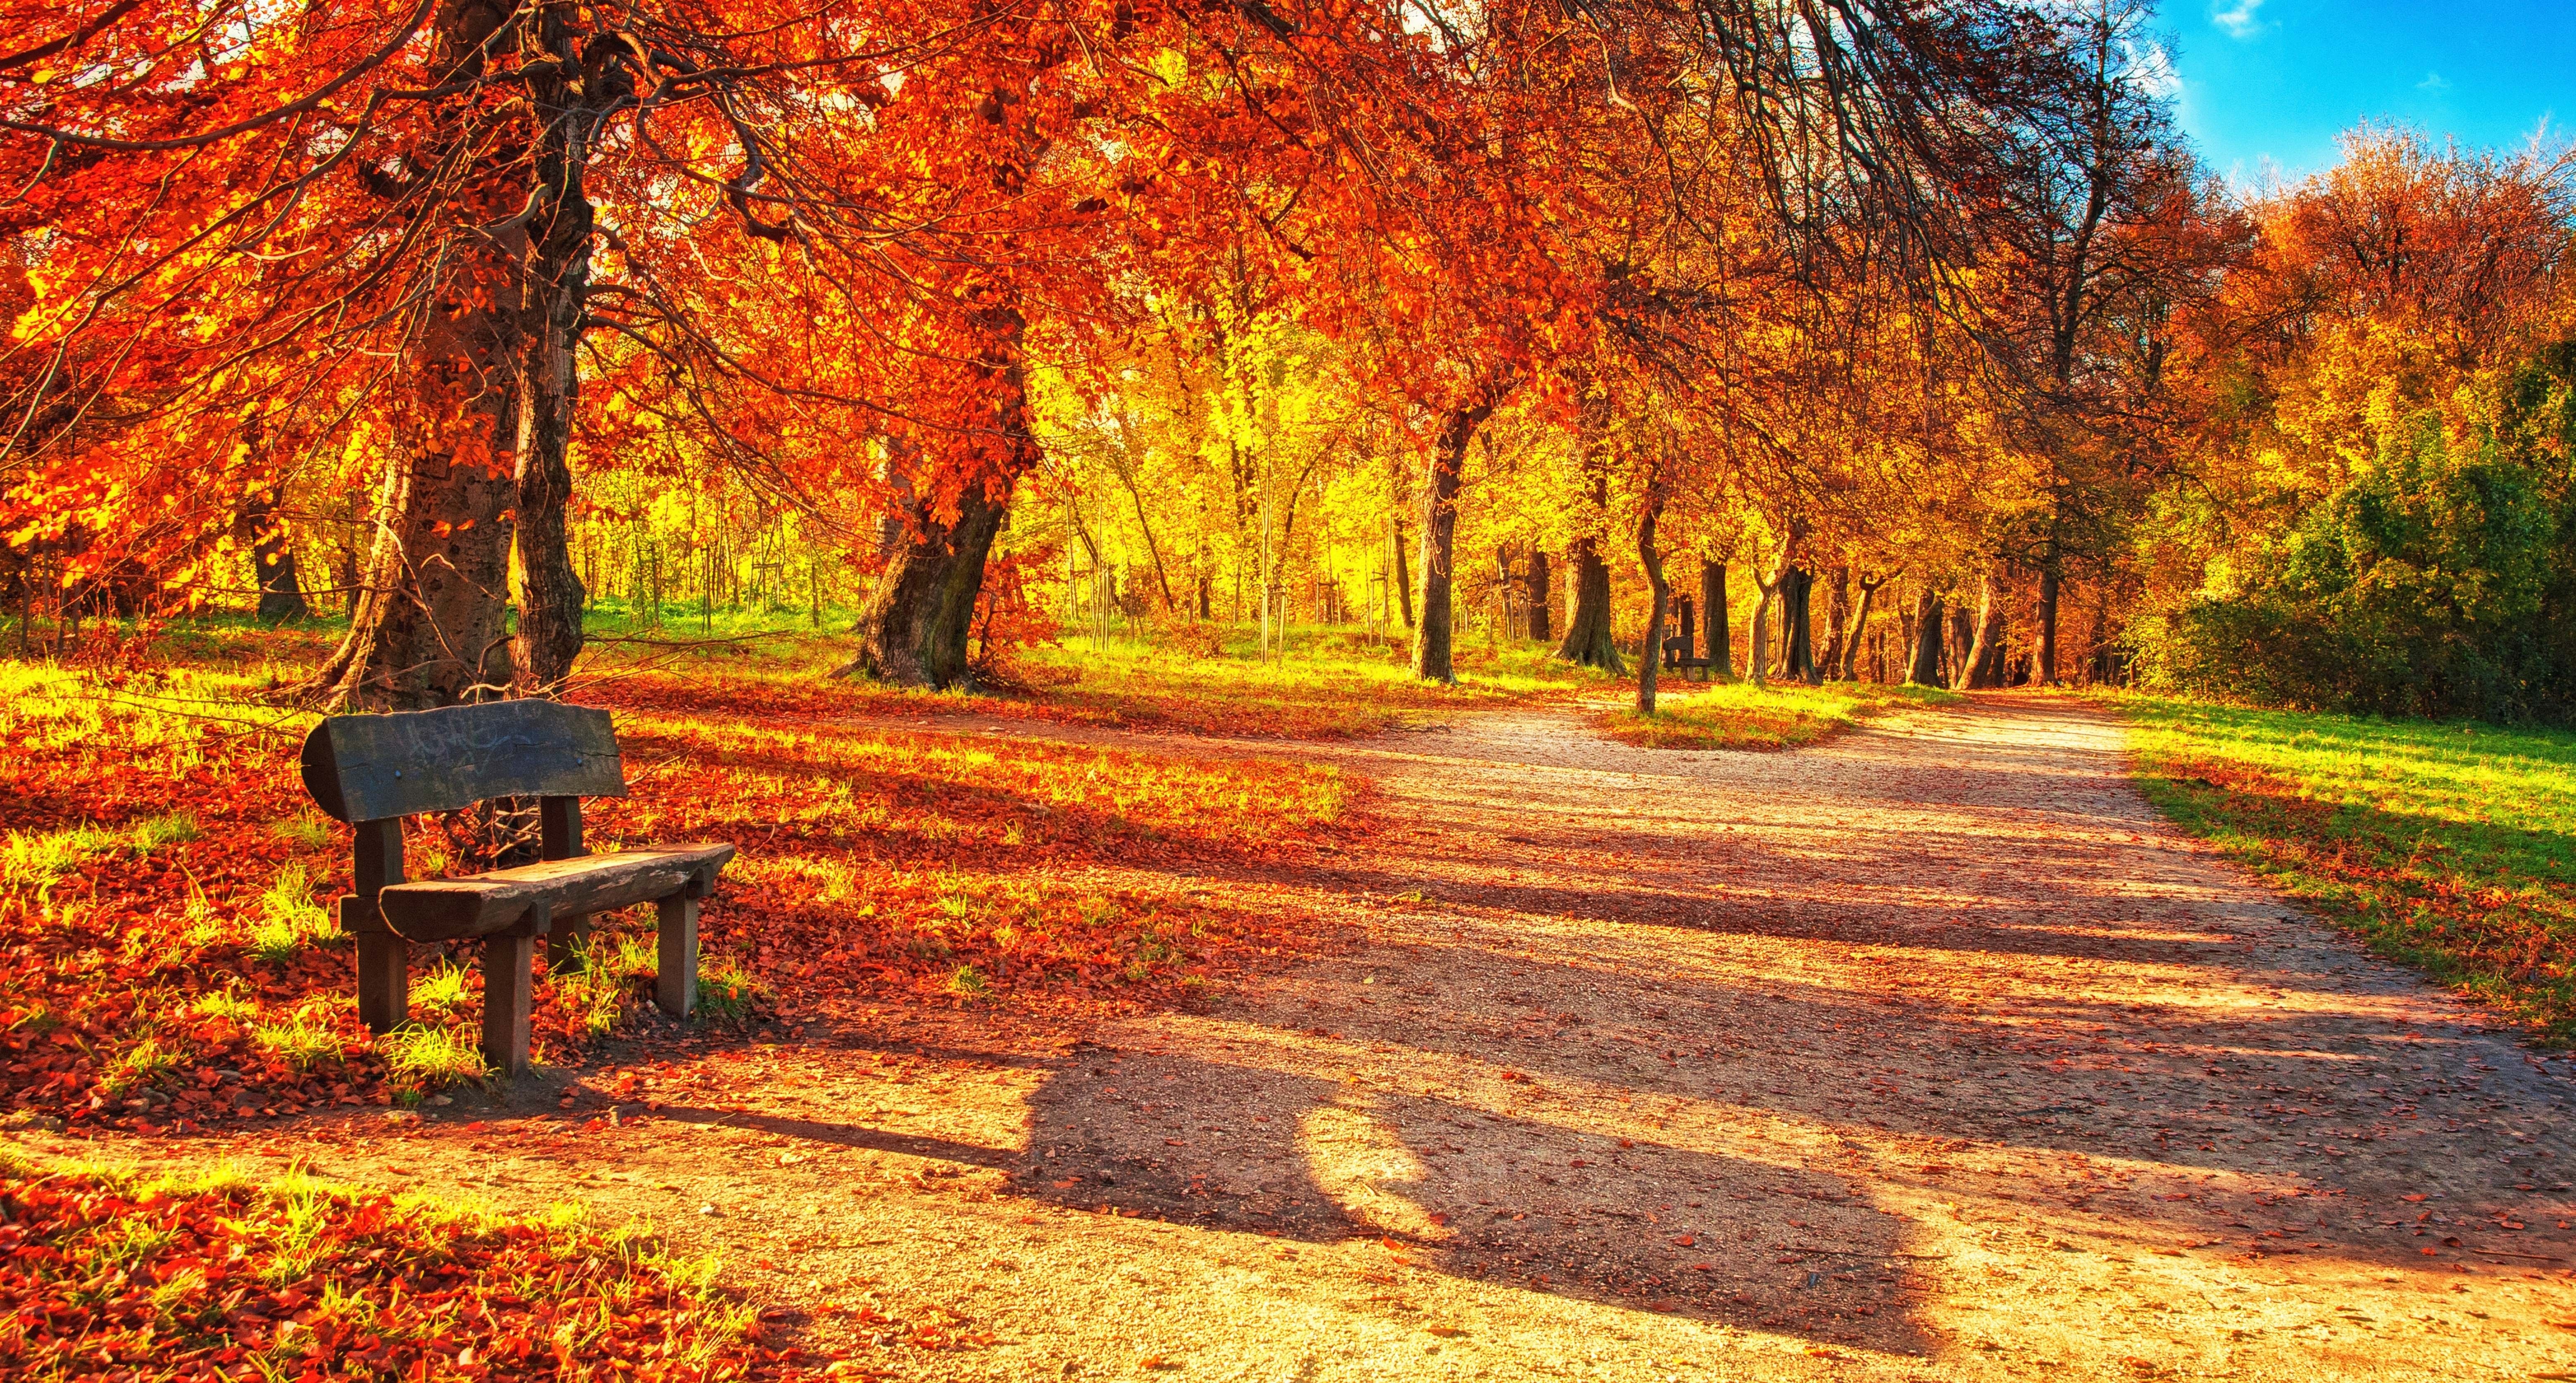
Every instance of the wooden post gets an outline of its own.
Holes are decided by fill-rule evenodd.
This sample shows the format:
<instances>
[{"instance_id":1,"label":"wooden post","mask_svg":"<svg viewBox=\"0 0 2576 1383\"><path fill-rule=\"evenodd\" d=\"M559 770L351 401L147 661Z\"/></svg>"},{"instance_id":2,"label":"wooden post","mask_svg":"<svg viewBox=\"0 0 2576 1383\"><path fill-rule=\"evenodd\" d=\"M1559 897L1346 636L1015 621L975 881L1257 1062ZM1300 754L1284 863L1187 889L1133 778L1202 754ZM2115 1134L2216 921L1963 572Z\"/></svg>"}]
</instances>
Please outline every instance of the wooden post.
<instances>
[{"instance_id":1,"label":"wooden post","mask_svg":"<svg viewBox=\"0 0 2576 1383\"><path fill-rule=\"evenodd\" d=\"M481 1035L481 1052L486 1063L499 1073L514 1077L526 1072L530 1064L531 1009L536 938L548 930L547 906L541 901L532 907L528 923L510 932L486 937L484 959L485 998Z\"/></svg>"},{"instance_id":2,"label":"wooden post","mask_svg":"<svg viewBox=\"0 0 2576 1383\"><path fill-rule=\"evenodd\" d=\"M405 881L400 817L355 823L354 895L342 901L340 919L344 931L354 934L357 945L356 975L361 1020L374 1033L387 1033L408 1019L407 977L409 944L386 928L378 908L378 895L385 887Z\"/></svg>"},{"instance_id":3,"label":"wooden post","mask_svg":"<svg viewBox=\"0 0 2576 1383\"><path fill-rule=\"evenodd\" d=\"M674 1018L685 1018L693 1012L697 996L698 942L698 908L703 886L694 882L689 890L657 901L658 916L656 1006Z\"/></svg>"},{"instance_id":4,"label":"wooden post","mask_svg":"<svg viewBox=\"0 0 2576 1383\"><path fill-rule=\"evenodd\" d=\"M540 798L541 859L554 860L583 857L588 853L584 845L581 803L577 796L548 797ZM549 934L547 951L549 972L573 965L593 923L589 914L575 914L562 919Z\"/></svg>"}]
</instances>

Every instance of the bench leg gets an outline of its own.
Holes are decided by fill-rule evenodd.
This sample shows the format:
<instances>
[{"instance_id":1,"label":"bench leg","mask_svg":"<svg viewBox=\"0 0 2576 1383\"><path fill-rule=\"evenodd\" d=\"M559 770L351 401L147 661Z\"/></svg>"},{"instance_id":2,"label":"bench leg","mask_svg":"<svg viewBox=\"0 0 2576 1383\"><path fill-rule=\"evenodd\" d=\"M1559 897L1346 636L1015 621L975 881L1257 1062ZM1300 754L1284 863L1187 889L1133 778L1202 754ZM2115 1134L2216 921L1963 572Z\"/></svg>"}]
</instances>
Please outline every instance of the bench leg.
<instances>
[{"instance_id":1,"label":"bench leg","mask_svg":"<svg viewBox=\"0 0 2576 1383\"><path fill-rule=\"evenodd\" d=\"M658 917L656 1003L660 1010L674 1017L685 1018L694 1010L697 995L699 899L686 895L663 898L657 902Z\"/></svg>"},{"instance_id":2,"label":"bench leg","mask_svg":"<svg viewBox=\"0 0 2576 1383\"><path fill-rule=\"evenodd\" d=\"M486 937L484 958L485 1004L483 1016L481 1049L484 1060L494 1071L514 1077L528 1070L530 1054L530 1018L536 936L505 934Z\"/></svg>"},{"instance_id":3,"label":"bench leg","mask_svg":"<svg viewBox=\"0 0 2576 1383\"><path fill-rule=\"evenodd\" d=\"M356 936L357 991L361 1020L373 1033L385 1034L408 1019L407 979L409 944L402 938L389 932L359 932Z\"/></svg>"}]
</instances>

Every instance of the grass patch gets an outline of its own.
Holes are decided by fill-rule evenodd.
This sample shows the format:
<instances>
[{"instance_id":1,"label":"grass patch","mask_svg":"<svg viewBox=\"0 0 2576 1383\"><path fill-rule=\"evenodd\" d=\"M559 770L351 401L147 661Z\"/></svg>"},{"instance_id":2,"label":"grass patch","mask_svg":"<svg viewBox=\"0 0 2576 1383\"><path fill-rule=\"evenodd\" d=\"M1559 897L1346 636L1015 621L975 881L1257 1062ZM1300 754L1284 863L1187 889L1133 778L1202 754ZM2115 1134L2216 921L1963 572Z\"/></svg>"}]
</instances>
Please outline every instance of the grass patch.
<instances>
[{"instance_id":1,"label":"grass patch","mask_svg":"<svg viewBox=\"0 0 2576 1383\"><path fill-rule=\"evenodd\" d=\"M1697 750L1778 750L1812 744L1876 717L1909 706L1953 704L1961 699L1958 693L1936 688L1837 682L1820 687L1775 683L1759 688L1744 683L1691 686L1686 690L1659 690L1657 713L1642 716L1631 706L1607 711L1599 726L1615 740L1642 747Z\"/></svg>"},{"instance_id":2,"label":"grass patch","mask_svg":"<svg viewBox=\"0 0 2576 1383\"><path fill-rule=\"evenodd\" d=\"M49 832L27 833L11 832L0 846L0 881L14 888L41 889L78 869L84 860L116 849L122 842L117 834L95 826L82 825Z\"/></svg>"},{"instance_id":3,"label":"grass patch","mask_svg":"<svg viewBox=\"0 0 2576 1383\"><path fill-rule=\"evenodd\" d=\"M254 1043L261 1051L297 1070L309 1069L342 1053L344 1045L340 1034L314 1011L314 1005L308 1004L282 1020L252 1024L251 1030Z\"/></svg>"},{"instance_id":4,"label":"grass patch","mask_svg":"<svg viewBox=\"0 0 2576 1383\"><path fill-rule=\"evenodd\" d=\"M2576 1045L2576 733L2245 709L2158 698L2121 698L2116 703L2129 720L2137 773L2149 798L2181 827L2214 843L2379 952L2497 1008L2553 1046Z\"/></svg>"},{"instance_id":5,"label":"grass patch","mask_svg":"<svg viewBox=\"0 0 2576 1383\"><path fill-rule=\"evenodd\" d=\"M302 865L291 863L282 867L272 885L259 899L261 920L252 932L250 950L261 959L276 962L290 960L305 947L332 936L336 930L327 912L312 898L312 883Z\"/></svg>"},{"instance_id":6,"label":"grass patch","mask_svg":"<svg viewBox=\"0 0 2576 1383\"><path fill-rule=\"evenodd\" d=\"M471 1030L463 1027L434 1027L406 1024L378 1039L377 1049L394 1075L422 1089L482 1079L490 1073Z\"/></svg>"}]
</instances>

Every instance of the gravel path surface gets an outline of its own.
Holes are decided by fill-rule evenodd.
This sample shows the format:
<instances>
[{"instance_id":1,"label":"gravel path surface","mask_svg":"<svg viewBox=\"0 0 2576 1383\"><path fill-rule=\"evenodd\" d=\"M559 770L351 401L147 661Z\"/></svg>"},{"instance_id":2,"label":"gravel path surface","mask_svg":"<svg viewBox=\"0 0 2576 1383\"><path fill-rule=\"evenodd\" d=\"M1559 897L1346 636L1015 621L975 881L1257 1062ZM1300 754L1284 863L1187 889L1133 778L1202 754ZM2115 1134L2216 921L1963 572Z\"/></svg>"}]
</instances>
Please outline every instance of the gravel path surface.
<instances>
[{"instance_id":1,"label":"gravel path surface","mask_svg":"<svg viewBox=\"0 0 2576 1383\"><path fill-rule=\"evenodd\" d=\"M1390 826L1372 852L1269 878L1162 879L1162 886L1274 890L1349 918L1357 941L1340 954L1214 1004L1077 1032L873 1012L795 1042L703 1059L762 1098L690 1101L691 1062L652 1073L663 1117L567 1139L503 1139L459 1109L397 1141L322 1132L281 1151L358 1179L409 1179L521 1204L581 1196L609 1216L650 1213L686 1248L725 1251L753 1289L790 1304L780 1328L902 1378L2576 1378L2576 1074L2309 919L2161 821L2126 780L2117 726L2070 700L2000 695L1785 754L1670 753L1600 741L1564 711L1500 714L1361 746L1246 746L1244 751L1330 757L1373 779ZM1017 725L975 730L1207 750L1211 744Z\"/></svg>"}]
</instances>

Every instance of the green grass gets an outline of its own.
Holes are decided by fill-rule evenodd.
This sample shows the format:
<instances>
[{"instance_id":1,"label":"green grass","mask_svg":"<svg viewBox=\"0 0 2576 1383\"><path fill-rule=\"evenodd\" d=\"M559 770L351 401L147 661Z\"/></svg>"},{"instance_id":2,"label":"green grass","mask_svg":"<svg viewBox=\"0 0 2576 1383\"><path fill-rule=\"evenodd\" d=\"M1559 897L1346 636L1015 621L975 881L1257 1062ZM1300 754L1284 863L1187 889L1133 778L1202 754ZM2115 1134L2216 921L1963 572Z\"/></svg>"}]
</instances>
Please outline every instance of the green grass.
<instances>
[{"instance_id":1,"label":"green grass","mask_svg":"<svg viewBox=\"0 0 2576 1383\"><path fill-rule=\"evenodd\" d=\"M1960 694L1935 688L1835 682L1821 687L1774 683L1760 689L1741 682L1706 685L1664 683L1659 686L1658 709L1652 716L1640 715L1631 705L1604 713L1600 727L1615 739L1643 747L1697 750L1733 749L1774 750L1811 744L1889 712L1911 706L1951 704L1961 699Z\"/></svg>"},{"instance_id":2,"label":"green grass","mask_svg":"<svg viewBox=\"0 0 2576 1383\"><path fill-rule=\"evenodd\" d=\"M2576 1045L2576 732L2242 709L2159 698L2119 698L2116 703L2129 719L2138 775L2150 799L2182 827L2213 842L2379 952L2491 1005L2554 1046Z\"/></svg>"},{"instance_id":3,"label":"green grass","mask_svg":"<svg viewBox=\"0 0 2576 1383\"><path fill-rule=\"evenodd\" d=\"M259 900L261 920L252 930L251 951L264 960L287 961L307 946L336 936L336 929L327 911L313 899L311 882L301 864L290 863L283 866L269 890Z\"/></svg>"}]
</instances>

